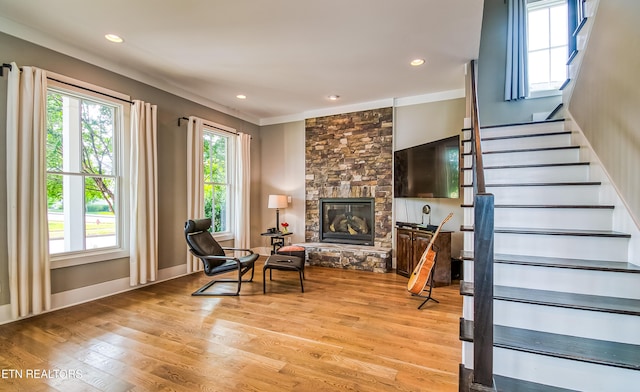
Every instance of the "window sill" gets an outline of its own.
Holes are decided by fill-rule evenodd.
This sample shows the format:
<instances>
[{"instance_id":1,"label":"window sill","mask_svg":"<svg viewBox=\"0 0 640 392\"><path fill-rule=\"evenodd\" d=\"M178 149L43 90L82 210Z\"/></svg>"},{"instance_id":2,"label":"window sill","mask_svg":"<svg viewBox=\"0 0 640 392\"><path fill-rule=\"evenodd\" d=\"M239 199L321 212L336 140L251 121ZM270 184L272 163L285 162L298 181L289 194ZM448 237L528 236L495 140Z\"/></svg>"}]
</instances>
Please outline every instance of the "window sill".
<instances>
[{"instance_id":1,"label":"window sill","mask_svg":"<svg viewBox=\"0 0 640 392\"><path fill-rule=\"evenodd\" d=\"M223 233L217 233L213 234L214 239L219 242L226 241L234 240L234 236L233 233L227 232Z\"/></svg>"},{"instance_id":2,"label":"window sill","mask_svg":"<svg viewBox=\"0 0 640 392\"><path fill-rule=\"evenodd\" d=\"M525 98L528 99L533 99L550 97L557 96L561 96L562 94L561 90L556 89L552 89L550 90L541 90L530 92L529 96Z\"/></svg>"},{"instance_id":3,"label":"window sill","mask_svg":"<svg viewBox=\"0 0 640 392\"><path fill-rule=\"evenodd\" d=\"M112 248L110 249L106 249L90 252L86 251L82 251L74 253L68 253L53 255L50 256L51 264L50 270L81 265L129 257L129 251L118 248Z\"/></svg>"}]
</instances>

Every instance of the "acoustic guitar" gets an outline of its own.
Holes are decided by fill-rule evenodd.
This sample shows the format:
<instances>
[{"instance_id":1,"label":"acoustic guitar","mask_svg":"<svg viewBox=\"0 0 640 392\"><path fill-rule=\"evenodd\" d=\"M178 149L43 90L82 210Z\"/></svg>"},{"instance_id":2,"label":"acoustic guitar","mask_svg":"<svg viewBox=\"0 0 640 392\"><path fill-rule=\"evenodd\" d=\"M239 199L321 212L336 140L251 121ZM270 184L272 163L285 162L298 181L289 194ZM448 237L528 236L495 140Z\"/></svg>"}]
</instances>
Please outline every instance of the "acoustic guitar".
<instances>
[{"instance_id":1,"label":"acoustic guitar","mask_svg":"<svg viewBox=\"0 0 640 392\"><path fill-rule=\"evenodd\" d=\"M413 294L419 295L425 288L433 269L435 263L436 253L433 249L434 242L444 224L454 215L451 212L441 223L433 235L427 247L421 257L419 262L410 276L409 281L406 289Z\"/></svg>"}]
</instances>

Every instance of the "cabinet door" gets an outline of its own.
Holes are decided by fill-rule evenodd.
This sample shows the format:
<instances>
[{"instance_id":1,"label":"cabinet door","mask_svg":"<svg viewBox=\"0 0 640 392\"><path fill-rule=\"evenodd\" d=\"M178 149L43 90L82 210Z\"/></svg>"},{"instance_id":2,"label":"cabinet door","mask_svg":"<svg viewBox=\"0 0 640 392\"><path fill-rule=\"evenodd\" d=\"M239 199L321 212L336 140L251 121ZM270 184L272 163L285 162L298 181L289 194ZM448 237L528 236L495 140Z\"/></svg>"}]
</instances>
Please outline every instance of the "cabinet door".
<instances>
[{"instance_id":1,"label":"cabinet door","mask_svg":"<svg viewBox=\"0 0 640 392\"><path fill-rule=\"evenodd\" d=\"M429 242L431 241L432 235L431 233L423 232L414 232L412 251L413 251L413 257L411 271L413 271L419 262L422 255L428 246Z\"/></svg>"},{"instance_id":2,"label":"cabinet door","mask_svg":"<svg viewBox=\"0 0 640 392\"><path fill-rule=\"evenodd\" d=\"M413 269L409 269L411 260L412 250L412 238L411 231L402 229L397 229L396 238L396 273L404 276L408 277L412 270Z\"/></svg>"}]
</instances>

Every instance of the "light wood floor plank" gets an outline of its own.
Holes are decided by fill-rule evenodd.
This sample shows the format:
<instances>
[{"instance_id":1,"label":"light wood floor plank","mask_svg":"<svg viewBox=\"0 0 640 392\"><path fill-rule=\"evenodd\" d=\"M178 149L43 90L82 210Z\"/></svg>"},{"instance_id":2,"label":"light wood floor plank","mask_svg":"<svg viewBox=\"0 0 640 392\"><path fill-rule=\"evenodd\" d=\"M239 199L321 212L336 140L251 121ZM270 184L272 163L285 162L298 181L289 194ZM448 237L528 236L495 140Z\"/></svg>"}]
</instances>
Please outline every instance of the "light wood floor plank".
<instances>
[{"instance_id":1,"label":"light wood floor plank","mask_svg":"<svg viewBox=\"0 0 640 392\"><path fill-rule=\"evenodd\" d=\"M267 281L267 295L262 294L262 258L258 263L254 283L244 283L240 297L193 297L189 294L211 279L199 273L9 324L0 326L0 370L55 369L82 373L82 378L5 378L0 380L0 390L49 391L329 391L456 391L461 348L458 338L458 320L463 310L458 285L435 288L433 295L441 304L430 302L420 310L416 308L423 300L406 292L407 279L393 273L381 274L316 267L306 267L305 293L300 293L298 274L274 270L274 281ZM216 285L215 290L231 289L228 285Z\"/></svg>"}]
</instances>

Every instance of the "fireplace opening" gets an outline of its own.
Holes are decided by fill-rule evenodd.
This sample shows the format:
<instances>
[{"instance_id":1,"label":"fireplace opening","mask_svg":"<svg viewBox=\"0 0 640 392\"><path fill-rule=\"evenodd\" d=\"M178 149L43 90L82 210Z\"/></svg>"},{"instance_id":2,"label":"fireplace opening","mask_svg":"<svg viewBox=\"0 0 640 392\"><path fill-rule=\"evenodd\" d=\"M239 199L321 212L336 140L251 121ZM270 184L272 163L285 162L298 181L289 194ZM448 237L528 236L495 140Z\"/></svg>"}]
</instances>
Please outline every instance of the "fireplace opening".
<instances>
[{"instance_id":1,"label":"fireplace opening","mask_svg":"<svg viewBox=\"0 0 640 392\"><path fill-rule=\"evenodd\" d=\"M375 215L374 202L374 198L321 198L319 201L320 220L319 218L319 238L321 242L365 245L374 246L374 222Z\"/></svg>"}]
</instances>

